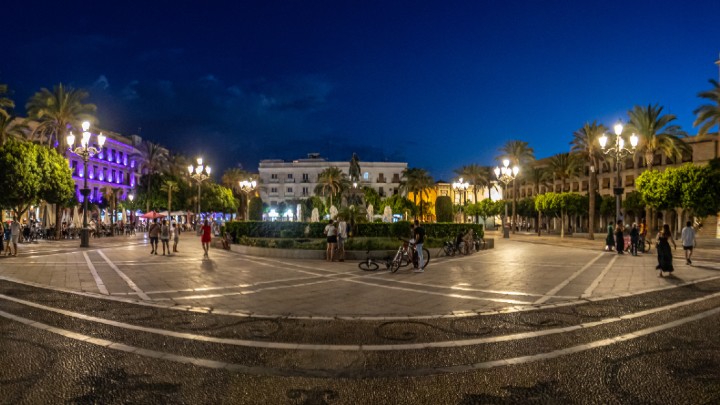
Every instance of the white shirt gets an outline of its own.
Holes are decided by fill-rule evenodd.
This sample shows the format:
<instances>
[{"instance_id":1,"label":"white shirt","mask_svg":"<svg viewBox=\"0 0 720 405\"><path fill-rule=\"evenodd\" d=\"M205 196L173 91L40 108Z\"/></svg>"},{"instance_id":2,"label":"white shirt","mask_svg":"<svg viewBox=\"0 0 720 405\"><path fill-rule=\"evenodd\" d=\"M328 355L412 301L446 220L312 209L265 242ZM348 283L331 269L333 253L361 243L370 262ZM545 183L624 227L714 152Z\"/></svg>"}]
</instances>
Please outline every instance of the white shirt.
<instances>
[{"instance_id":1,"label":"white shirt","mask_svg":"<svg viewBox=\"0 0 720 405\"><path fill-rule=\"evenodd\" d=\"M687 226L682 229L681 236L682 246L685 247L693 247L695 244L695 230L691 227L687 227Z\"/></svg>"},{"instance_id":2,"label":"white shirt","mask_svg":"<svg viewBox=\"0 0 720 405\"><path fill-rule=\"evenodd\" d=\"M334 236L337 234L337 230L334 225L330 224L326 225L324 232L327 236Z\"/></svg>"},{"instance_id":3,"label":"white shirt","mask_svg":"<svg viewBox=\"0 0 720 405\"><path fill-rule=\"evenodd\" d=\"M345 221L340 221L338 224L338 235L343 238L347 238L347 225Z\"/></svg>"},{"instance_id":4,"label":"white shirt","mask_svg":"<svg viewBox=\"0 0 720 405\"><path fill-rule=\"evenodd\" d=\"M19 236L21 232L21 228L19 223L15 221L13 221L10 226L12 236Z\"/></svg>"}]
</instances>

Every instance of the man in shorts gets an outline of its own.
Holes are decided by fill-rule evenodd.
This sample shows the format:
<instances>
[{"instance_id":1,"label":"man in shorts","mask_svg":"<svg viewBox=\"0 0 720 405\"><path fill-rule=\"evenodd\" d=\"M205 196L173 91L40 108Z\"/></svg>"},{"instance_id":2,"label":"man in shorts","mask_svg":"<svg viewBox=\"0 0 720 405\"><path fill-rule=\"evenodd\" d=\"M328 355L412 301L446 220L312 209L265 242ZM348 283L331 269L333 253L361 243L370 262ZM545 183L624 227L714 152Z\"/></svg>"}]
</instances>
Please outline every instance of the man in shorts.
<instances>
[{"instance_id":1,"label":"man in shorts","mask_svg":"<svg viewBox=\"0 0 720 405\"><path fill-rule=\"evenodd\" d=\"M692 263L691 258L693 250L696 244L695 235L695 231L693 227L691 221L687 221L686 226L682 229L681 234L681 240L685 254L686 260L686 264L691 265Z\"/></svg>"},{"instance_id":2,"label":"man in shorts","mask_svg":"<svg viewBox=\"0 0 720 405\"><path fill-rule=\"evenodd\" d=\"M160 225L157 222L157 217L150 225L148 231L148 235L150 240L151 248L152 248L151 253L157 255L158 241L161 229Z\"/></svg>"}]
</instances>

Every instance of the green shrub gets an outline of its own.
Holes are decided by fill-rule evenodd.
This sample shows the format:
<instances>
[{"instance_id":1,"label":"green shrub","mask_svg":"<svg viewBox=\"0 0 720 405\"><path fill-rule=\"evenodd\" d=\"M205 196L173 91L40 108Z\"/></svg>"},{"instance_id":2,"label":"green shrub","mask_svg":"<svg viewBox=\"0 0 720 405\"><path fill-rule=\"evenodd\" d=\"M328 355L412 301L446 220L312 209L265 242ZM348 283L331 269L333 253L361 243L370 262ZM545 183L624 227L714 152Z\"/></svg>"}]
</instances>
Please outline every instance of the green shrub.
<instances>
[{"instance_id":1,"label":"green shrub","mask_svg":"<svg viewBox=\"0 0 720 405\"><path fill-rule=\"evenodd\" d=\"M441 223L451 222L453 219L453 212L452 201L449 196L440 196L436 198L435 206L437 221Z\"/></svg>"}]
</instances>

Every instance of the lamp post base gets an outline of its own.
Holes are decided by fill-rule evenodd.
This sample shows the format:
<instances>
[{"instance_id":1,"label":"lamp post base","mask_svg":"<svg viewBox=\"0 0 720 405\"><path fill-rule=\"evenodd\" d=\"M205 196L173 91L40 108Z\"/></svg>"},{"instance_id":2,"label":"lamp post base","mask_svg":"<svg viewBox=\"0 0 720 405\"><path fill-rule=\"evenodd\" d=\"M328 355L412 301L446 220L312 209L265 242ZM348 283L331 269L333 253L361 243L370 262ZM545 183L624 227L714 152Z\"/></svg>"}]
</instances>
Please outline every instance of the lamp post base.
<instances>
[{"instance_id":1,"label":"lamp post base","mask_svg":"<svg viewBox=\"0 0 720 405\"><path fill-rule=\"evenodd\" d=\"M82 228L80 232L80 240L81 242L80 247L89 247L89 243L90 231L88 228Z\"/></svg>"}]
</instances>

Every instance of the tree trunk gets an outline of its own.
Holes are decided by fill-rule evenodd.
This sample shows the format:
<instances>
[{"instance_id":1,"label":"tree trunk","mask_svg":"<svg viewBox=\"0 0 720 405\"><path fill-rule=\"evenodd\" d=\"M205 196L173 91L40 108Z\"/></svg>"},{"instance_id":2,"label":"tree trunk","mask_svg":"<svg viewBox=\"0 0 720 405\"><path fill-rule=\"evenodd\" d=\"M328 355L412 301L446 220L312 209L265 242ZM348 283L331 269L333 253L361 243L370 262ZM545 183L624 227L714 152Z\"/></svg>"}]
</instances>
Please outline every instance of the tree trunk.
<instances>
[{"instance_id":1,"label":"tree trunk","mask_svg":"<svg viewBox=\"0 0 720 405\"><path fill-rule=\"evenodd\" d=\"M510 222L512 233L515 234L515 228L516 208L516 180L513 180L513 190L512 211L512 218Z\"/></svg>"},{"instance_id":2,"label":"tree trunk","mask_svg":"<svg viewBox=\"0 0 720 405\"><path fill-rule=\"evenodd\" d=\"M596 173L593 169L590 174L590 178L589 191L588 193L589 197L589 213L588 215L589 219L588 230L589 234L588 238L591 240L594 240L594 231L595 209L595 191ZM593 167L598 167L594 164L593 162Z\"/></svg>"}]
</instances>

